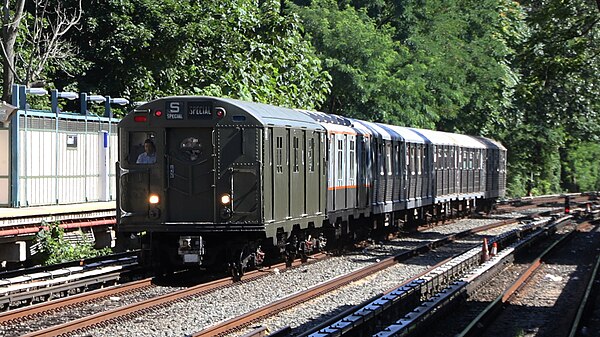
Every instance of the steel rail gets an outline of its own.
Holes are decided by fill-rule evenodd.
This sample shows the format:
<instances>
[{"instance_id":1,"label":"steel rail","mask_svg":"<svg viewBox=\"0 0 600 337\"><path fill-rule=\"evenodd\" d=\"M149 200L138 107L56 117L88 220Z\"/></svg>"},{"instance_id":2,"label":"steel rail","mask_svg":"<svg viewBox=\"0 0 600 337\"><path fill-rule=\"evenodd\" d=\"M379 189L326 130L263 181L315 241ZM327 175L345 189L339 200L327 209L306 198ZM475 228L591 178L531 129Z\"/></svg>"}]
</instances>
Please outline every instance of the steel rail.
<instances>
[{"instance_id":1,"label":"steel rail","mask_svg":"<svg viewBox=\"0 0 600 337\"><path fill-rule=\"evenodd\" d=\"M587 286L584 294L581 300L580 305L573 321L569 335L569 337L575 337L579 330L582 319L584 315L585 310L588 305L592 291L595 285L600 278L600 274L598 272L600 268L600 254L598 254L597 258L589 278Z\"/></svg>"},{"instance_id":2,"label":"steel rail","mask_svg":"<svg viewBox=\"0 0 600 337\"><path fill-rule=\"evenodd\" d=\"M281 312L292 308L312 299L322 296L349 284L365 278L375 273L388 268L415 255L435 248L462 237L474 234L494 228L508 225L517 222L517 220L509 219L482 226L455 234L448 235L443 238L420 246L410 251L399 254L385 259L372 265L364 267L349 274L343 275L301 292L287 297L237 317L232 318L220 324L208 327L192 335L196 337L223 336L233 332L236 332L268 317L271 317ZM403 284L408 284L441 266L449 262L453 258L448 258L425 271L411 278Z\"/></svg>"},{"instance_id":3,"label":"steel rail","mask_svg":"<svg viewBox=\"0 0 600 337\"><path fill-rule=\"evenodd\" d=\"M204 294L219 289L225 288L235 283L231 278L226 278L202 284L186 289L177 291L140 302L124 306L108 311L99 313L69 322L51 327L25 335L29 337L36 336L50 336L65 335L77 331L83 331L100 324L105 324L124 317L133 317L144 312L158 308L164 307L174 302ZM264 269L249 272L242 277L240 282L247 282L266 276ZM328 255L321 253L310 256L313 261L324 258ZM287 268L285 262L269 267L273 269L277 268L283 270ZM291 268L302 265L299 259L293 263Z\"/></svg>"},{"instance_id":4,"label":"steel rail","mask_svg":"<svg viewBox=\"0 0 600 337\"><path fill-rule=\"evenodd\" d=\"M565 235L559 238L554 242L539 255L520 276L516 281L511 284L508 288L493 301L465 328L455 337L463 337L480 336L487 328L501 309L503 305L509 301L513 296L529 282L536 271L540 268L543 263L543 260L561 244L571 237L574 232L579 228L589 223L585 222L576 226L576 228Z\"/></svg>"},{"instance_id":5,"label":"steel rail","mask_svg":"<svg viewBox=\"0 0 600 337\"><path fill-rule=\"evenodd\" d=\"M222 323L208 327L199 332L190 335L194 337L210 337L223 336L240 330L247 327L256 322L275 315L279 313L292 308L313 299L334 291L351 283L358 281L396 264L397 262L395 257L391 257L372 265L357 270L349 274L344 275L325 282L301 292L292 295L237 317L232 318ZM434 269L448 262L450 257L426 271L412 278L407 282L409 283L422 276Z\"/></svg>"},{"instance_id":6,"label":"steel rail","mask_svg":"<svg viewBox=\"0 0 600 337\"><path fill-rule=\"evenodd\" d=\"M42 303L32 306L19 309L13 310L0 314L0 324L5 325L10 324L27 319L31 317L40 316L54 311L63 310L70 307L75 307L84 304L100 300L112 296L122 295L153 286L152 282L152 278L148 278L129 283L101 289L67 297L46 303Z\"/></svg>"},{"instance_id":7,"label":"steel rail","mask_svg":"<svg viewBox=\"0 0 600 337\"><path fill-rule=\"evenodd\" d=\"M154 308L164 307L172 303L183 299L200 295L220 288L227 287L234 283L230 278L215 281L165 295L137 303L125 306L109 311L90 316L67 323L51 327L47 329L31 333L25 336L54 336L63 334L67 334L74 331L83 331L108 321L115 321L122 317L133 317ZM457 234L453 234L441 239L427 243L410 251L406 252L394 257L391 257L380 262L385 262L389 266L418 254L428 251L458 238L514 223L519 220L509 219L462 232ZM263 270L257 270L246 274L242 278L241 282L246 282L264 276ZM286 269L285 262L271 267L273 268ZM324 254L317 254L313 259L323 258ZM297 266L301 264L298 259L292 266Z\"/></svg>"}]
</instances>

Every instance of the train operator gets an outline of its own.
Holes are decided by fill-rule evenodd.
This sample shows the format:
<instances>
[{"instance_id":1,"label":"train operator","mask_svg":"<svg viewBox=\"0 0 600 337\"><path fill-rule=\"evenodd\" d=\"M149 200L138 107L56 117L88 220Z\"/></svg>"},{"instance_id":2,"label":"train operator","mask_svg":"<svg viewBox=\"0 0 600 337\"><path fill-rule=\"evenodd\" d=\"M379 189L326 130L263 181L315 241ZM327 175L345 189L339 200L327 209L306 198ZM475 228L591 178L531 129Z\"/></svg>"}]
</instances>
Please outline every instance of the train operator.
<instances>
[{"instance_id":1,"label":"train operator","mask_svg":"<svg viewBox=\"0 0 600 337\"><path fill-rule=\"evenodd\" d=\"M138 164L154 164L156 161L156 148L152 140L150 139L146 139L144 143L144 152L139 155L136 162Z\"/></svg>"}]
</instances>

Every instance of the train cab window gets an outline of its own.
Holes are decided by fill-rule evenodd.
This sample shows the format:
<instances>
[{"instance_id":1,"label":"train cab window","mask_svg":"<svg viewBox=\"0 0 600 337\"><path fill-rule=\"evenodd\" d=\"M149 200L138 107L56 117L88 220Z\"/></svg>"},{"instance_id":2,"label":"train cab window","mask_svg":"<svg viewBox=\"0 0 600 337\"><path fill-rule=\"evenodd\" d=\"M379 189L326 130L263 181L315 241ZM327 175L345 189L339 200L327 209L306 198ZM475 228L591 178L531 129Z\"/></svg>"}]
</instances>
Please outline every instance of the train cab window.
<instances>
[{"instance_id":1,"label":"train cab window","mask_svg":"<svg viewBox=\"0 0 600 337\"><path fill-rule=\"evenodd\" d=\"M417 149L417 159L416 157L417 163L417 174L420 175L422 174L422 168L423 152L423 148L420 144Z\"/></svg>"},{"instance_id":2,"label":"train cab window","mask_svg":"<svg viewBox=\"0 0 600 337\"><path fill-rule=\"evenodd\" d=\"M378 158L380 175L382 176L385 174L384 169L385 171L384 153L384 145L382 144L379 145Z\"/></svg>"},{"instance_id":3,"label":"train cab window","mask_svg":"<svg viewBox=\"0 0 600 337\"><path fill-rule=\"evenodd\" d=\"M156 163L156 147L155 132L130 132L129 135L129 147L128 162L131 164L141 164L145 165L152 164Z\"/></svg>"},{"instance_id":4,"label":"train cab window","mask_svg":"<svg viewBox=\"0 0 600 337\"><path fill-rule=\"evenodd\" d=\"M411 145L410 150L410 163L411 161L410 167L411 175L415 175L416 161L415 147Z\"/></svg>"}]
</instances>

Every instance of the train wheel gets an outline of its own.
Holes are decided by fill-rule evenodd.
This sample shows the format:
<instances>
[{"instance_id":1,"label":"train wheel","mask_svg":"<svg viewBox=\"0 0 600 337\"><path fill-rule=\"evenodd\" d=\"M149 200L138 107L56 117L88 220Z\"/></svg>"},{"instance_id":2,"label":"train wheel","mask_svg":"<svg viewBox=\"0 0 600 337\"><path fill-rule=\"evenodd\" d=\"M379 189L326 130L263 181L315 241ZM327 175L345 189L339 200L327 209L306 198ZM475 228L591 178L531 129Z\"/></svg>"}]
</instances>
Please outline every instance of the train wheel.
<instances>
[{"instance_id":1,"label":"train wheel","mask_svg":"<svg viewBox=\"0 0 600 337\"><path fill-rule=\"evenodd\" d=\"M244 273L244 270L241 264L236 262L231 262L233 263L229 263L228 267L230 275L231 275L233 280L236 281L240 281Z\"/></svg>"},{"instance_id":2,"label":"train wheel","mask_svg":"<svg viewBox=\"0 0 600 337\"><path fill-rule=\"evenodd\" d=\"M294 254L290 252L286 252L285 257L286 268L287 266L288 268L292 266L294 260L295 254Z\"/></svg>"}]
</instances>

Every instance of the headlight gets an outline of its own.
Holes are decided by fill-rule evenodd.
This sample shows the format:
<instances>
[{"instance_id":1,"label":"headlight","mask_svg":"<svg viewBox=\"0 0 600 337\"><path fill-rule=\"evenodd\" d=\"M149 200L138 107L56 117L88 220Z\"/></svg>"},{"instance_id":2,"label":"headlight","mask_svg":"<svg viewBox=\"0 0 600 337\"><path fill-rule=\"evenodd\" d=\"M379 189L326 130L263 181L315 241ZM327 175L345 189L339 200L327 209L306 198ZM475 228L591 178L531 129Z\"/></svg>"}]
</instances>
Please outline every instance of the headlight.
<instances>
[{"instance_id":1,"label":"headlight","mask_svg":"<svg viewBox=\"0 0 600 337\"><path fill-rule=\"evenodd\" d=\"M221 203L224 205L226 205L230 203L231 202L231 198L229 194L225 194L221 196Z\"/></svg>"},{"instance_id":2,"label":"headlight","mask_svg":"<svg viewBox=\"0 0 600 337\"><path fill-rule=\"evenodd\" d=\"M159 203L160 200L158 195L153 194L149 196L149 203L151 204L155 204Z\"/></svg>"}]
</instances>

